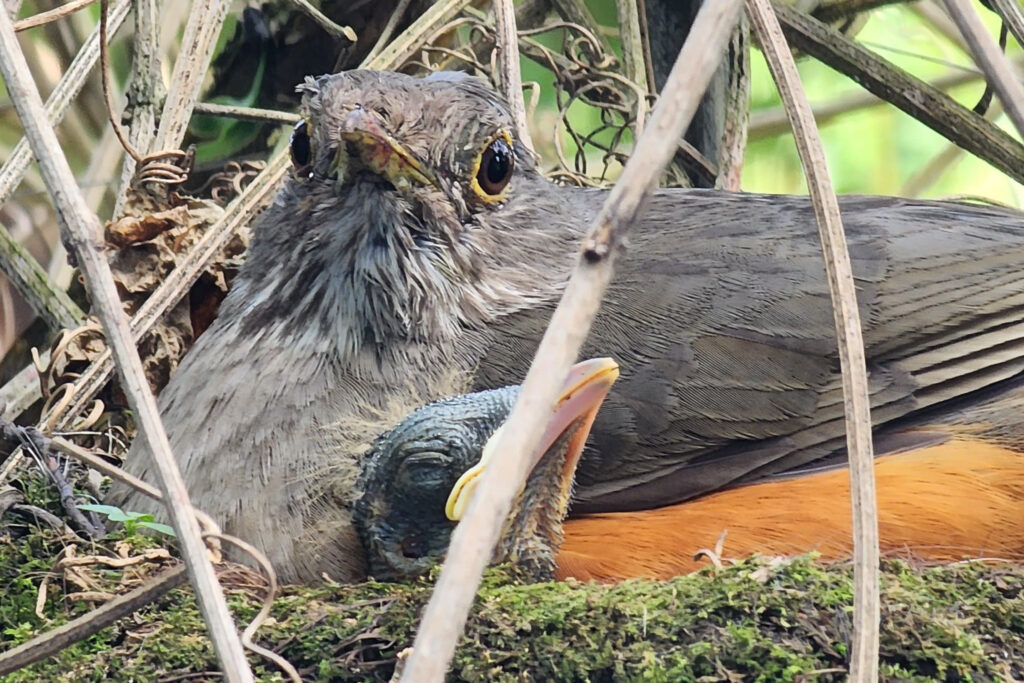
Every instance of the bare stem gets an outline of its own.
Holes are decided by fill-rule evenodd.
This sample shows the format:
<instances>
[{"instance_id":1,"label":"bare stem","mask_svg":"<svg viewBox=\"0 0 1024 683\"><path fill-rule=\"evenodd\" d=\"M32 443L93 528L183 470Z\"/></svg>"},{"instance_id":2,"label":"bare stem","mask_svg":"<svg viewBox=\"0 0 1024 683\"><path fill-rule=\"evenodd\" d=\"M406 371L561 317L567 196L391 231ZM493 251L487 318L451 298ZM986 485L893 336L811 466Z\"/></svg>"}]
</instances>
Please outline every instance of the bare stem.
<instances>
[{"instance_id":1,"label":"bare stem","mask_svg":"<svg viewBox=\"0 0 1024 683\"><path fill-rule=\"evenodd\" d=\"M1020 135L1024 138L1024 87L1009 62L985 27L978 14L966 0L943 0L947 10L966 40L978 64L986 74L999 96L1009 117L1014 123Z\"/></svg>"},{"instance_id":2,"label":"bare stem","mask_svg":"<svg viewBox=\"0 0 1024 683\"><path fill-rule=\"evenodd\" d=\"M70 1L53 9L30 16L15 23L14 28L16 32L19 32L55 21L65 17L97 1L98 0L70 0Z\"/></svg>"},{"instance_id":3,"label":"bare stem","mask_svg":"<svg viewBox=\"0 0 1024 683\"><path fill-rule=\"evenodd\" d=\"M512 0L494 0L493 6L496 26L496 48L504 93L513 113L520 141L531 150L535 149L530 134L523 95L515 12Z\"/></svg>"},{"instance_id":4,"label":"bare stem","mask_svg":"<svg viewBox=\"0 0 1024 683\"><path fill-rule=\"evenodd\" d=\"M229 5L229 0L197 0L192 5L181 43L181 50L167 91L175 95L167 98L160 120L158 132L152 146L152 150L176 149L180 144L191 116L193 107L199 96L204 77L210 64L217 39Z\"/></svg>"},{"instance_id":5,"label":"bare stem","mask_svg":"<svg viewBox=\"0 0 1024 683\"><path fill-rule=\"evenodd\" d=\"M513 499L525 477L529 454L538 448L542 430L537 428L550 414L558 392L587 335L613 271L614 257L677 147L665 142L680 139L717 67L739 16L740 0L708 0L699 10L692 33L681 51L652 116L620 178L602 208L584 244L583 253L543 339L497 447L493 467L488 467L465 519L457 526L439 579L422 621L401 681L421 683L443 680L458 638L462 631L483 571L489 561Z\"/></svg>"},{"instance_id":6,"label":"bare stem","mask_svg":"<svg viewBox=\"0 0 1024 683\"><path fill-rule=\"evenodd\" d=\"M869 683L877 680L878 668L880 601L878 527L870 405L865 356L854 278L837 199L830 180L823 146L791 52L769 0L747 0L747 9L767 62L789 116L806 177L821 239L833 308L843 382L844 402L850 470L854 544L854 629L849 678L856 683Z\"/></svg>"}]
</instances>

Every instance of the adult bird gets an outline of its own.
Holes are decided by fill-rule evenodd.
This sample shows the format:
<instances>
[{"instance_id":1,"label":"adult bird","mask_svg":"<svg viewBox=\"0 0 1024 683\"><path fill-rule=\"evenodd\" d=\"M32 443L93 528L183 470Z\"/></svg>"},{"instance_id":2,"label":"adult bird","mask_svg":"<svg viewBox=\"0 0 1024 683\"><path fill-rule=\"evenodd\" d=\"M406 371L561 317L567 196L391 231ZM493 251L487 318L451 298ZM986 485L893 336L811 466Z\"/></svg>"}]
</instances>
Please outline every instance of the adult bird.
<instances>
[{"instance_id":1,"label":"adult bird","mask_svg":"<svg viewBox=\"0 0 1024 683\"><path fill-rule=\"evenodd\" d=\"M826 560L850 559L853 551L848 473L842 464L796 473L782 480L750 484L678 504L643 511L603 513L566 519L575 471L591 424L619 370L611 359L594 359L575 365L552 415L544 426L540 452L504 526L492 562L513 564L527 580L574 579L608 581L642 578L666 579L708 565L708 549L722 543L721 555L732 560L754 554L787 555L816 551ZM921 561L953 561L977 556L1024 560L1024 454L998 441L969 440L995 422L1010 432L1024 428L1024 388L1018 388L930 415L927 427L918 426L908 431L930 431L936 443L905 454L887 455L876 462L880 546L884 552L908 554ZM454 527L463 514L518 393L518 387L504 387L437 401L417 410L373 444L360 484L363 494L355 509L355 522L365 546L370 574L380 580L408 580L425 574L444 557Z\"/></svg>"},{"instance_id":2,"label":"adult bird","mask_svg":"<svg viewBox=\"0 0 1024 683\"><path fill-rule=\"evenodd\" d=\"M358 580L367 568L351 516L363 454L373 439L410 411L438 397L515 384L533 353L577 256L579 240L608 194L605 190L562 187L545 180L519 142L507 105L487 84L462 74L440 73L421 79L394 73L355 71L308 80L303 86L305 118L291 139L294 173L255 226L250 252L217 318L185 358L160 398L162 414L194 504L265 552L286 581ZM591 447L578 467L574 513L651 509L785 474L843 454L842 396L831 307L813 213L808 198L665 189L652 195L617 272L583 354L613 356L622 373L591 433ZM958 203L860 197L841 200L865 334L874 423L881 453L935 442L932 434L890 437L894 429L930 409L1018 378L1024 367L1024 215L1016 211ZM127 511L160 513L158 505L120 487L109 498ZM137 445L127 459L128 470L149 477L150 457Z\"/></svg>"}]
</instances>

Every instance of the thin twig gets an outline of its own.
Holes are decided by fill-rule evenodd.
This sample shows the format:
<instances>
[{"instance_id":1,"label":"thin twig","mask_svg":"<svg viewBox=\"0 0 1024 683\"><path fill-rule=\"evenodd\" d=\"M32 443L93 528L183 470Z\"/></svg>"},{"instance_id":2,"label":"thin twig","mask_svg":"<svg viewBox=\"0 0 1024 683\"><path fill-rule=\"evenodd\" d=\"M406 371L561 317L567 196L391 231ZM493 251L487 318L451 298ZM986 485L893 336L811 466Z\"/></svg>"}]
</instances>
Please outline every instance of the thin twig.
<instances>
[{"instance_id":1,"label":"thin twig","mask_svg":"<svg viewBox=\"0 0 1024 683\"><path fill-rule=\"evenodd\" d=\"M359 68L376 69L395 68L410 59L420 48L424 39L442 26L469 4L473 0L438 0L425 11L401 34L379 53L372 57L364 60Z\"/></svg>"},{"instance_id":2,"label":"thin twig","mask_svg":"<svg viewBox=\"0 0 1024 683\"><path fill-rule=\"evenodd\" d=\"M89 637L165 595L187 581L185 566L179 565L168 570L128 593L118 596L99 607L61 626L46 632L18 646L0 654L0 676L8 674L58 653L71 645Z\"/></svg>"},{"instance_id":3,"label":"thin twig","mask_svg":"<svg viewBox=\"0 0 1024 683\"><path fill-rule=\"evenodd\" d=\"M15 32L19 32L58 20L92 4L98 0L70 0L70 1L53 9L39 13L16 22L15 21L14 28Z\"/></svg>"},{"instance_id":4,"label":"thin twig","mask_svg":"<svg viewBox=\"0 0 1024 683\"><path fill-rule=\"evenodd\" d=\"M61 121L88 78L99 57L99 41L100 31L98 25L82 47L46 101L46 111L49 122L54 126ZM0 171L0 204L4 204L21 181L33 159L31 149L26 139L22 138L15 146ZM122 0L115 5L108 18L109 35L114 35L124 22L131 5L131 0Z\"/></svg>"},{"instance_id":5,"label":"thin twig","mask_svg":"<svg viewBox=\"0 0 1024 683\"><path fill-rule=\"evenodd\" d=\"M976 60L986 74L1002 101L1007 114L1014 123L1019 134L1024 138L1024 87L1006 57L992 38L976 11L964 0L943 0L948 12L960 30L969 45Z\"/></svg>"},{"instance_id":6,"label":"thin twig","mask_svg":"<svg viewBox=\"0 0 1024 683\"><path fill-rule=\"evenodd\" d=\"M614 50L583 0L552 0L552 4L557 12L565 21L582 26L598 41L603 54L611 55L615 54ZM649 77L649 87L653 82L653 77Z\"/></svg>"},{"instance_id":7,"label":"thin twig","mask_svg":"<svg viewBox=\"0 0 1024 683\"><path fill-rule=\"evenodd\" d=\"M456 527L438 582L420 625L402 681L419 683L443 680L457 640L462 631L484 568L488 563L516 492L525 478L528 458L524 457L538 448L542 430L535 428L548 417L559 390L586 337L612 275L614 261L638 213L657 185L662 171L677 148L665 141L679 140L696 110L700 99L717 68L739 16L740 0L709 0L701 6L688 40L684 44L651 118L619 180L604 203L584 244L583 253L546 331L499 443L491 466L487 468L465 519Z\"/></svg>"},{"instance_id":8,"label":"thin twig","mask_svg":"<svg viewBox=\"0 0 1024 683\"><path fill-rule=\"evenodd\" d=\"M192 109L199 96L229 4L229 0L196 0L190 8L189 17L181 42L181 49L167 90L175 96L167 98L161 115L159 128L152 146L152 150L175 149L180 145L192 113Z\"/></svg>"},{"instance_id":9,"label":"thin twig","mask_svg":"<svg viewBox=\"0 0 1024 683\"><path fill-rule=\"evenodd\" d=\"M833 308L842 376L850 476L854 550L854 628L849 680L859 683L870 683L877 680L878 668L880 603L878 521L875 489L870 402L864 346L854 279L837 198L830 180L823 146L790 49L769 0L747 0L747 9L774 81L789 114L819 229Z\"/></svg>"},{"instance_id":10,"label":"thin twig","mask_svg":"<svg viewBox=\"0 0 1024 683\"><path fill-rule=\"evenodd\" d=\"M357 42L358 37L354 30L350 27L337 24L307 0L290 0L318 24L322 28L329 33L346 39L351 43Z\"/></svg>"},{"instance_id":11,"label":"thin twig","mask_svg":"<svg viewBox=\"0 0 1024 683\"><path fill-rule=\"evenodd\" d=\"M1024 146L1007 133L930 85L909 75L835 30L785 5L777 4L775 10L789 44L850 77L868 90L909 114L945 137L993 166L1018 182L1024 182Z\"/></svg>"},{"instance_id":12,"label":"thin twig","mask_svg":"<svg viewBox=\"0 0 1024 683\"><path fill-rule=\"evenodd\" d=\"M859 91L812 107L818 127L844 114L886 104L886 102L869 91ZM787 114L784 107L770 109L754 112L751 117L749 132L752 141L791 132ZM957 70L934 79L930 85L942 91L959 86L976 82L983 78L983 74ZM1019 68L1024 67L1024 59L1018 59L1013 63Z\"/></svg>"},{"instance_id":13,"label":"thin twig","mask_svg":"<svg viewBox=\"0 0 1024 683\"><path fill-rule=\"evenodd\" d=\"M65 243L71 245L83 269L95 309L103 323L107 339L117 360L121 383L138 424L141 437L154 457L169 510L210 636L225 677L231 681L252 681L253 677L224 597L209 559L179 471L158 414L155 400L145 378L144 370L130 333L113 278L99 242L101 227L95 215L90 212L61 149L53 128L47 124L47 115L6 13L0 11L0 65L10 96L31 144L60 221Z\"/></svg>"},{"instance_id":14,"label":"thin twig","mask_svg":"<svg viewBox=\"0 0 1024 683\"><path fill-rule=\"evenodd\" d=\"M165 93L160 71L161 65L159 40L161 29L161 0L135 0L134 5L135 32L133 38L134 55L131 74L126 93L127 104L124 112L131 122L127 141L144 157L155 151L153 144L155 139L157 115L164 103ZM116 218L121 216L131 183L137 167L137 158L126 153L122 164L119 188L115 197L115 204L112 216Z\"/></svg>"},{"instance_id":15,"label":"thin twig","mask_svg":"<svg viewBox=\"0 0 1024 683\"><path fill-rule=\"evenodd\" d=\"M494 0L493 5L496 28L496 49L503 90L514 117L519 139L529 150L534 150L532 138L530 134L523 95L517 32L514 6L512 0Z\"/></svg>"},{"instance_id":16,"label":"thin twig","mask_svg":"<svg viewBox=\"0 0 1024 683\"><path fill-rule=\"evenodd\" d=\"M195 104L193 111L197 114L230 118L239 120L263 123L275 123L291 125L297 123L301 118L298 114L291 112L239 106L224 105L213 103L200 102Z\"/></svg>"}]
</instances>

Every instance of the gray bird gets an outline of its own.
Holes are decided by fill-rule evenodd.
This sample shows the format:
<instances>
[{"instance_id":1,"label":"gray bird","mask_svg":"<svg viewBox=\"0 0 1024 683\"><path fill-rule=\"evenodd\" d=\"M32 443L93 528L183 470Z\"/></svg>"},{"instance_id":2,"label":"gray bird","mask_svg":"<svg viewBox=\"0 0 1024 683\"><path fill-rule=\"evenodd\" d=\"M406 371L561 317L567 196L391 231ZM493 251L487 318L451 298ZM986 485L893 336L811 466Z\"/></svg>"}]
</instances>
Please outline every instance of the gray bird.
<instances>
[{"instance_id":1,"label":"gray bird","mask_svg":"<svg viewBox=\"0 0 1024 683\"><path fill-rule=\"evenodd\" d=\"M607 196L606 190L556 186L543 178L519 142L507 105L487 84L462 74L441 73L422 79L394 73L354 71L308 80L303 86L305 119L291 140L295 171L256 225L250 253L214 324L196 343L160 397L164 421L194 502L231 532L262 547L286 581L356 580L366 575L365 558L351 519L364 455L374 438L416 408L439 397L519 383L575 261L581 236ZM623 373L596 423L578 473L573 512L650 508L786 473L842 455L844 440L842 397L831 308L814 217L808 198L669 189L655 192L638 223L583 354L616 357ZM887 452L887 432L943 402L963 400L1024 371L1024 216L1016 211L958 203L855 196L841 202L859 292L879 453ZM117 487L109 498L127 511L160 512L145 498ZM128 470L152 480L149 455L136 445L127 461Z\"/></svg>"}]
</instances>

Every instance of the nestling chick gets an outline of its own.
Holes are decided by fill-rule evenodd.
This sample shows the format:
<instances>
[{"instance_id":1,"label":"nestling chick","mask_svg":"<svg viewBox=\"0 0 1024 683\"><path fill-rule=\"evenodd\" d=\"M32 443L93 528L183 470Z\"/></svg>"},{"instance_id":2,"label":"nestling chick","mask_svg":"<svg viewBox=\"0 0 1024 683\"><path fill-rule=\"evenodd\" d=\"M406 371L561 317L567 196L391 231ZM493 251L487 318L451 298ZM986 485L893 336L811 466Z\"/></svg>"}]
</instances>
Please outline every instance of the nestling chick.
<instances>
[{"instance_id":1,"label":"nestling chick","mask_svg":"<svg viewBox=\"0 0 1024 683\"><path fill-rule=\"evenodd\" d=\"M506 387L442 400L421 408L376 441L362 478L363 496L356 505L354 521L363 540L371 576L381 580L403 580L423 574L443 558L456 522L461 519L496 441L496 436L518 396L519 387ZM541 451L522 491L516 500L493 558L494 563L511 562L536 581L553 579L556 555L562 540L562 524L567 514L575 469L596 413L618 375L618 365L609 359L593 359L574 366L554 412L545 428Z\"/></svg>"}]
</instances>

